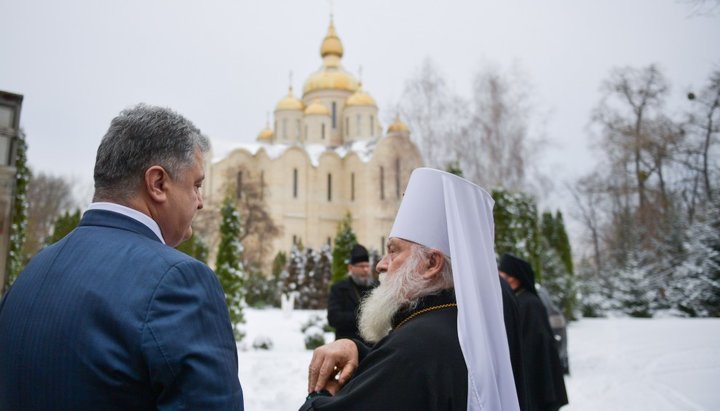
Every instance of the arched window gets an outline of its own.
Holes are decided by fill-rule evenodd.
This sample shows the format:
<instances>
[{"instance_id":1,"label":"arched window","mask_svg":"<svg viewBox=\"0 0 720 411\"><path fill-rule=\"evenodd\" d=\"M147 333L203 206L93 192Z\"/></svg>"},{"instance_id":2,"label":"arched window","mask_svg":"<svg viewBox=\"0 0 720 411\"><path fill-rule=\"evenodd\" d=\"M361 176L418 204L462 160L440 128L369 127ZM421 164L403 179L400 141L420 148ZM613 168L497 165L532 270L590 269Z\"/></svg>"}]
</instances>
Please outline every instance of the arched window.
<instances>
[{"instance_id":1,"label":"arched window","mask_svg":"<svg viewBox=\"0 0 720 411\"><path fill-rule=\"evenodd\" d=\"M321 126L321 139L325 140L325 130L326 126L325 123L322 123Z\"/></svg>"},{"instance_id":2,"label":"arched window","mask_svg":"<svg viewBox=\"0 0 720 411\"><path fill-rule=\"evenodd\" d=\"M374 116L372 115L370 115L370 135L374 137L375 133L374 132L375 128L374 123Z\"/></svg>"}]
</instances>

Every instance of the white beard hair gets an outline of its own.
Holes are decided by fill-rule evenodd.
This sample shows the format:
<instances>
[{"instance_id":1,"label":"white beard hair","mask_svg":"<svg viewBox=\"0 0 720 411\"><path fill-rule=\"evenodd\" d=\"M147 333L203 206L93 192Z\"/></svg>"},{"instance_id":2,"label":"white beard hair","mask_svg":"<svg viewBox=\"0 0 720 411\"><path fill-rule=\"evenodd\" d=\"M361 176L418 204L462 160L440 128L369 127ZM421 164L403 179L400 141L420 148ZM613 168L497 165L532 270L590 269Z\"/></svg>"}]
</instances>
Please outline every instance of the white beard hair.
<instances>
[{"instance_id":1,"label":"white beard hair","mask_svg":"<svg viewBox=\"0 0 720 411\"><path fill-rule=\"evenodd\" d=\"M427 283L417 272L417 268L422 259L421 253L413 252L399 269L391 273L384 273L380 275L380 285L376 288L361 302L358 325L360 335L367 342L376 343L387 335L391 329L393 316L402 308L415 305Z\"/></svg>"}]
</instances>

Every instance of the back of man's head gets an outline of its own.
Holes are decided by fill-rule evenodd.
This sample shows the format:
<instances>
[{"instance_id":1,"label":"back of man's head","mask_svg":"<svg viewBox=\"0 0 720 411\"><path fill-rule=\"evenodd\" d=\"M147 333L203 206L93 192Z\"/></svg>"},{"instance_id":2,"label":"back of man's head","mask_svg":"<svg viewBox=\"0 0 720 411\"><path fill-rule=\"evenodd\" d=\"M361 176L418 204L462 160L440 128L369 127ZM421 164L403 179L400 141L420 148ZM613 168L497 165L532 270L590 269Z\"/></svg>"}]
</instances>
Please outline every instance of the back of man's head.
<instances>
[{"instance_id":1,"label":"back of man's head","mask_svg":"<svg viewBox=\"0 0 720 411\"><path fill-rule=\"evenodd\" d=\"M172 178L176 178L182 169L192 164L196 150L206 154L210 148L209 141L189 120L167 108L140 104L123 111L113 119L98 148L94 172L95 190L94 201L119 200L129 199L136 194L141 186L145 170L154 165L161 165Z\"/></svg>"}]
</instances>

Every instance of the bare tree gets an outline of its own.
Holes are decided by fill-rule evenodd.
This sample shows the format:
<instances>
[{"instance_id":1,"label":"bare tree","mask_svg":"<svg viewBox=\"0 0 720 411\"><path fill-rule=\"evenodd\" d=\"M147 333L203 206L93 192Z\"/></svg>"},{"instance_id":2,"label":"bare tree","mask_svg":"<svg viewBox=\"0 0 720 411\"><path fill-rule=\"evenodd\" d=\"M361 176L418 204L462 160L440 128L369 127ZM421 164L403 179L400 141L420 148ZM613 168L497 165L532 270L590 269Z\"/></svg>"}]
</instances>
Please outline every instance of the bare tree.
<instances>
[{"instance_id":1,"label":"bare tree","mask_svg":"<svg viewBox=\"0 0 720 411\"><path fill-rule=\"evenodd\" d=\"M452 145L447 142L457 140L453 135L457 130L457 124L465 119L459 118L457 112L462 105L457 97L453 94L436 65L431 59L427 58L413 76L406 82L401 101L397 109L402 118L409 123L412 132L411 137L417 144L423 156L425 164L432 167L443 168L451 159Z\"/></svg>"},{"instance_id":2,"label":"bare tree","mask_svg":"<svg viewBox=\"0 0 720 411\"><path fill-rule=\"evenodd\" d=\"M464 150L467 154L461 163L468 169L468 174L473 180L490 187L504 187L513 191L528 190L527 172L533 160L530 150L532 128L533 110L530 100L530 86L522 73L517 70L504 70L488 64L475 75L473 87L472 116L470 122L470 135L468 141L474 142L478 148L474 151Z\"/></svg>"},{"instance_id":3,"label":"bare tree","mask_svg":"<svg viewBox=\"0 0 720 411\"><path fill-rule=\"evenodd\" d=\"M46 239L51 233L55 220L64 212L68 211L77 206L72 194L72 183L63 177L40 173L31 176L28 186L27 196L28 206L27 235L23 250L23 254L29 258L37 252L44 244Z\"/></svg>"},{"instance_id":4,"label":"bare tree","mask_svg":"<svg viewBox=\"0 0 720 411\"><path fill-rule=\"evenodd\" d=\"M664 76L654 64L642 69L637 69L629 67L614 69L602 86L604 97L593 112L592 121L601 127L604 150L612 167L626 171L630 180L631 187L624 187L625 191L633 191L637 198L637 215L642 224L649 224L654 217L648 197L648 185L653 177L659 178L661 171L657 166L664 159L656 158L661 151L655 149L665 144L662 140L663 134L657 132L658 125L668 120L662 113L664 100L668 93L668 86Z\"/></svg>"},{"instance_id":5,"label":"bare tree","mask_svg":"<svg viewBox=\"0 0 720 411\"><path fill-rule=\"evenodd\" d=\"M718 136L720 133L720 69L716 69L710 76L707 86L697 96L693 93L689 93L688 98L695 103L695 112L691 114L689 122L691 129L695 134L699 140L697 150L701 159L702 166L700 171L704 187L705 195L708 200L712 201L714 197L713 177L713 173L717 173L717 164L714 165L714 170L711 161L711 150L718 142Z\"/></svg>"},{"instance_id":6,"label":"bare tree","mask_svg":"<svg viewBox=\"0 0 720 411\"><path fill-rule=\"evenodd\" d=\"M482 68L475 76L470 99L462 98L450 89L432 61L428 59L407 83L399 108L410 124L413 140L417 142L427 164L432 167L445 168L451 165L461 171L465 177L488 188L502 187L515 191L530 189L526 173L534 160L529 146L533 142L534 114L530 98L530 86L518 69L505 71L491 65Z\"/></svg>"}]
</instances>

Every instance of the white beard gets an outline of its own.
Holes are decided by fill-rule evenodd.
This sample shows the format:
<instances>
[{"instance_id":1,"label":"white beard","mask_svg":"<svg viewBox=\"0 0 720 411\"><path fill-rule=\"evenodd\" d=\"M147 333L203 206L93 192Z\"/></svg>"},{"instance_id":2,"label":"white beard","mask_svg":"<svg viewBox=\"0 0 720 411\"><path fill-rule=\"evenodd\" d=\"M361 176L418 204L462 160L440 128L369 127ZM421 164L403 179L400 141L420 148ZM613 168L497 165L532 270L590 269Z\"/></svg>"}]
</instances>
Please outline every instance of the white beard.
<instances>
[{"instance_id":1,"label":"white beard","mask_svg":"<svg viewBox=\"0 0 720 411\"><path fill-rule=\"evenodd\" d=\"M371 292L361 303L359 317L359 331L362 338L367 342L375 343L387 335L391 329L393 316L402 308L409 306L417 302L419 292L424 288L425 283L416 270L421 259L418 255L412 254L396 272L380 274L380 285Z\"/></svg>"}]
</instances>

